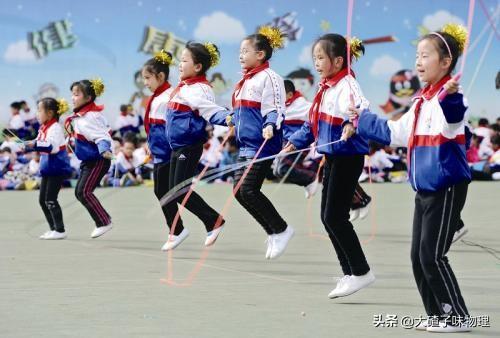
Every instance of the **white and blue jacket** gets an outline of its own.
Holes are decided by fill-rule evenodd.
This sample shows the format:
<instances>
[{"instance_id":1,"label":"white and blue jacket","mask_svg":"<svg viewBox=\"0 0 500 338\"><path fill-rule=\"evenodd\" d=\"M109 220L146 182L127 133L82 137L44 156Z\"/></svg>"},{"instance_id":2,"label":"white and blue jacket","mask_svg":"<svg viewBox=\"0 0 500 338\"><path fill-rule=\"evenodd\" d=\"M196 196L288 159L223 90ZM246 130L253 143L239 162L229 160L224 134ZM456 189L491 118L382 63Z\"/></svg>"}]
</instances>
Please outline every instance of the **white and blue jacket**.
<instances>
[{"instance_id":1,"label":"white and blue jacket","mask_svg":"<svg viewBox=\"0 0 500 338\"><path fill-rule=\"evenodd\" d=\"M149 131L147 135L148 146L153 157L153 163L167 163L170 161L171 149L166 136L166 118L170 96L172 92L172 88L168 85L167 89L156 96L153 96L152 100L148 105L149 109L149 113L147 113L147 119L149 120L144 122L149 124Z\"/></svg>"},{"instance_id":2,"label":"white and blue jacket","mask_svg":"<svg viewBox=\"0 0 500 338\"><path fill-rule=\"evenodd\" d=\"M333 144L324 145L336 141L338 141L341 137L344 125L349 122L348 109L351 103L351 94L355 105L364 109L369 108L369 102L364 96L358 83L352 75L345 74L333 85L323 92L319 106L318 134L316 140L313 134L310 122L306 122L299 130L290 137L289 141L298 149L307 148L312 142L316 141L316 149L318 153L329 155L356 155L368 153L368 144L366 139L357 134L354 135L345 141L338 142Z\"/></svg>"},{"instance_id":3,"label":"white and blue jacket","mask_svg":"<svg viewBox=\"0 0 500 338\"><path fill-rule=\"evenodd\" d=\"M411 148L408 155L409 167L409 181L415 191L437 191L461 182L465 180L470 181L471 175L466 159L464 114L467 108L467 103L462 93L448 94L441 103L436 92L426 96L424 91L423 96L418 97L408 112L396 121L383 120L366 110L361 113L358 124L358 133L366 137L387 145ZM415 111L419 100L423 100L413 134L412 130L415 120Z\"/></svg>"},{"instance_id":4,"label":"white and blue jacket","mask_svg":"<svg viewBox=\"0 0 500 338\"><path fill-rule=\"evenodd\" d=\"M282 125L285 115L285 106L286 96L283 79L275 72L269 68L265 68L246 80L240 90L235 92L233 99L233 122L236 128L236 136L239 147L239 156L249 158L253 157L264 141L262 134L263 128L268 125L272 125L274 130L274 136L266 144L259 155L259 158L276 154L282 150L283 134Z\"/></svg>"},{"instance_id":5,"label":"white and blue jacket","mask_svg":"<svg viewBox=\"0 0 500 338\"><path fill-rule=\"evenodd\" d=\"M207 139L206 127L207 121L212 124L221 125L226 125L225 118L229 113L229 111L215 103L215 99L213 91L211 87L204 77L183 80L173 93L167 107L166 118L166 128L165 132L167 140L172 150L176 150L183 147L199 143L204 143Z\"/></svg>"},{"instance_id":6,"label":"white and blue jacket","mask_svg":"<svg viewBox=\"0 0 500 338\"><path fill-rule=\"evenodd\" d=\"M71 174L72 170L70 166L69 159L66 149L66 142L62 126L54 118L41 126L38 132L38 136L34 142L33 148L28 148L27 151L38 151L40 154L40 173L42 177L47 176L58 176Z\"/></svg>"},{"instance_id":7,"label":"white and blue jacket","mask_svg":"<svg viewBox=\"0 0 500 338\"><path fill-rule=\"evenodd\" d=\"M309 121L309 111L311 107L311 102L307 101L301 94L300 92L296 91L290 99L286 101L286 112L283 129L283 138L286 143L289 140L290 136L300 129L304 123Z\"/></svg>"},{"instance_id":8,"label":"white and blue jacket","mask_svg":"<svg viewBox=\"0 0 500 338\"><path fill-rule=\"evenodd\" d=\"M112 140L110 134L110 129L106 120L102 112L104 106L98 106L93 102L91 102L75 111L74 115L69 118L73 125L75 140L75 155L82 161L90 161L102 159L101 154L107 151L111 151L111 144Z\"/></svg>"}]
</instances>

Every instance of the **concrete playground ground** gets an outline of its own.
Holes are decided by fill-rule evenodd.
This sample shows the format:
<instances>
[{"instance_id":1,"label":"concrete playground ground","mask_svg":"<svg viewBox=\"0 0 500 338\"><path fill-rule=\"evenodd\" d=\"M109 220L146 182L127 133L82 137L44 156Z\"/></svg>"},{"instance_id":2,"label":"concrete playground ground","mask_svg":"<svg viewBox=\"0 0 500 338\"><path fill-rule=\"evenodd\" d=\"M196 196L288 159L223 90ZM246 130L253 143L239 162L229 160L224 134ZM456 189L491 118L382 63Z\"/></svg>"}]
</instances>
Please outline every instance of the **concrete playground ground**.
<instances>
[{"instance_id":1,"label":"concrete playground ground","mask_svg":"<svg viewBox=\"0 0 500 338\"><path fill-rule=\"evenodd\" d=\"M411 319L425 314L413 278L409 256L414 194L407 184L367 184L363 186L375 199L368 218L354 223L371 267L377 279L372 286L346 298L331 300L326 297L335 285L334 277L341 276L338 260L319 220L320 193L309 203L304 199L303 190L297 186L285 185L276 190L276 184L265 184L264 191L296 232L285 254L275 261L264 260L266 233L235 201L229 210L226 226L215 246L208 250L203 250L204 226L187 211L182 218L191 232L190 237L170 255L159 250L168 236L160 209L150 187L98 189L97 194L113 217L114 229L100 239L89 239L93 226L89 215L75 200L72 189L63 189L59 199L63 209L68 239L60 241L41 241L37 237L47 229L38 203L38 192L0 192L0 337L247 337L289 338L296 337L419 337L432 334L402 327L411 325ZM500 337L500 257L499 184L474 182L470 186L463 218L470 232L463 240L452 245L449 256L471 315L482 319L468 336ZM216 209L220 211L231 190L227 184L201 185L196 190ZM376 327L377 317L386 323L385 327ZM472 244L494 248L496 252Z\"/></svg>"}]
</instances>

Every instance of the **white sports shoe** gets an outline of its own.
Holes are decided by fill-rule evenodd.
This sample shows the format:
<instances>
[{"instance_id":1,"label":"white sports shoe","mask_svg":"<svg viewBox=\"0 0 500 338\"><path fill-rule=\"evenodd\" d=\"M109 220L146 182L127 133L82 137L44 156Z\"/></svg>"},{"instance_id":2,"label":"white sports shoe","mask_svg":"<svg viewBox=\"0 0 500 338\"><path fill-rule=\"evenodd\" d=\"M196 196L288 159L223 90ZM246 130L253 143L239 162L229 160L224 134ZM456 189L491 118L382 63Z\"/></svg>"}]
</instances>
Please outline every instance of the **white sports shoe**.
<instances>
[{"instance_id":1,"label":"white sports shoe","mask_svg":"<svg viewBox=\"0 0 500 338\"><path fill-rule=\"evenodd\" d=\"M51 230L47 231L38 238L40 239L47 239L47 238L53 231L54 230Z\"/></svg>"},{"instance_id":2,"label":"white sports shoe","mask_svg":"<svg viewBox=\"0 0 500 338\"><path fill-rule=\"evenodd\" d=\"M182 232L178 235L169 235L168 241L165 243L161 249L163 251L167 251L175 249L178 245L179 245L189 236L189 232L185 227Z\"/></svg>"},{"instance_id":3,"label":"white sports shoe","mask_svg":"<svg viewBox=\"0 0 500 338\"><path fill-rule=\"evenodd\" d=\"M468 229L465 226L460 229L456 231L453 237L452 243L454 243L459 240L463 237L468 233Z\"/></svg>"},{"instance_id":4,"label":"white sports shoe","mask_svg":"<svg viewBox=\"0 0 500 338\"><path fill-rule=\"evenodd\" d=\"M353 210L351 209L349 213L350 215L349 222L353 222L354 221L359 217L360 211L359 209L355 209Z\"/></svg>"},{"instance_id":5,"label":"white sports shoe","mask_svg":"<svg viewBox=\"0 0 500 338\"><path fill-rule=\"evenodd\" d=\"M290 226L288 225L286 229L281 233L272 235L272 245L271 252L269 258L269 259L273 259L277 258L282 255L286 248L290 240L294 235L294 229Z\"/></svg>"},{"instance_id":6,"label":"white sports shoe","mask_svg":"<svg viewBox=\"0 0 500 338\"><path fill-rule=\"evenodd\" d=\"M338 291L342 289L343 285L351 276L349 275L344 275L343 277L339 278L337 278L337 284L335 288L329 293L328 297L332 299L337 298Z\"/></svg>"},{"instance_id":7,"label":"white sports shoe","mask_svg":"<svg viewBox=\"0 0 500 338\"><path fill-rule=\"evenodd\" d=\"M65 232L52 231L45 239L48 240L59 240L67 238L67 236Z\"/></svg>"},{"instance_id":8,"label":"white sports shoe","mask_svg":"<svg viewBox=\"0 0 500 338\"><path fill-rule=\"evenodd\" d=\"M100 227L96 227L91 234L91 238L96 238L101 236L112 229L112 224L108 224L110 225Z\"/></svg>"},{"instance_id":9,"label":"white sports shoe","mask_svg":"<svg viewBox=\"0 0 500 338\"><path fill-rule=\"evenodd\" d=\"M426 330L427 332L442 333L447 333L466 332L470 332L471 330L471 326L466 322L456 325L452 325L444 321L440 321L437 325L429 325Z\"/></svg>"},{"instance_id":10,"label":"white sports shoe","mask_svg":"<svg viewBox=\"0 0 500 338\"><path fill-rule=\"evenodd\" d=\"M348 296L370 285L375 281L375 277L371 271L370 271L364 275L358 276L352 275L348 278L342 283L342 287L335 291L334 297L329 297L332 298L343 297Z\"/></svg>"},{"instance_id":11,"label":"white sports shoe","mask_svg":"<svg viewBox=\"0 0 500 338\"><path fill-rule=\"evenodd\" d=\"M273 235L268 235L268 236L265 242L267 245L267 249L265 257L266 259L270 259L272 250L273 239Z\"/></svg>"},{"instance_id":12,"label":"white sports shoe","mask_svg":"<svg viewBox=\"0 0 500 338\"><path fill-rule=\"evenodd\" d=\"M222 225L218 227L207 233L207 236L205 242L205 246L210 246L214 244L218 237L221 231L223 230L224 226L225 225Z\"/></svg>"},{"instance_id":13,"label":"white sports shoe","mask_svg":"<svg viewBox=\"0 0 500 338\"><path fill-rule=\"evenodd\" d=\"M305 195L306 199L308 199L314 196L318 190L319 186L319 182L316 178L314 181L305 187Z\"/></svg>"}]
</instances>

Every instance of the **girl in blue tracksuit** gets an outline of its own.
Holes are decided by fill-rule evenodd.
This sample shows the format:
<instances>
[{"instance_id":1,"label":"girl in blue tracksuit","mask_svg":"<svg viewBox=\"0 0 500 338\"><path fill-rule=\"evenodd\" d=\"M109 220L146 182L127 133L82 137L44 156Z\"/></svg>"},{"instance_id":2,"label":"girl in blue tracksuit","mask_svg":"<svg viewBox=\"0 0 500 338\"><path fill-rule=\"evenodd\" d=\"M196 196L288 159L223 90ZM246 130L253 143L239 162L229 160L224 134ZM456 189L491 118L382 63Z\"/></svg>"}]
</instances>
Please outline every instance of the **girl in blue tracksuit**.
<instances>
[{"instance_id":1,"label":"girl in blue tracksuit","mask_svg":"<svg viewBox=\"0 0 500 338\"><path fill-rule=\"evenodd\" d=\"M67 103L62 99L58 100L51 98L43 98L38 103L38 117L41 124L36 140L25 142L27 151L35 151L40 152L40 173L42 178L40 187L39 202L49 226L50 230L41 235L40 239L48 240L65 239L66 235L63 219L62 211L57 199L63 182L71 173L72 170L69 163L69 158L66 149L66 143L62 126L59 123L59 116L65 113L68 108Z\"/></svg>"},{"instance_id":2,"label":"girl in blue tracksuit","mask_svg":"<svg viewBox=\"0 0 500 338\"><path fill-rule=\"evenodd\" d=\"M204 43L188 42L182 52L179 66L180 82L170 95L170 99L167 106L165 132L166 140L172 152L170 156L169 189L173 188L180 183L193 177L197 167L203 151L203 145L207 139L206 127L207 123L225 125L225 121L228 111L216 104L213 91L206 77L206 73L209 68L217 64L220 56L217 47L211 43ZM214 243L223 227L224 220L219 220L220 226L213 228L221 216L212 208L198 194L191 194L188 200L190 210L204 219L210 221L204 221L207 231L205 245L210 246ZM178 223L163 250L175 249L189 235L189 231ZM176 198L174 203L181 203L185 197L185 193Z\"/></svg>"},{"instance_id":3,"label":"girl in blue tracksuit","mask_svg":"<svg viewBox=\"0 0 500 338\"><path fill-rule=\"evenodd\" d=\"M283 47L281 32L277 29L265 26L256 34L248 36L241 42L240 51L240 61L243 71L243 77L237 84L232 98L233 112L231 124L235 125L237 142L240 148L238 162L245 162L253 158L266 139L266 144L262 149L259 158L276 154L282 149L282 126L284 118L286 97L283 79L270 68L269 63L274 49ZM260 190L273 161L269 160L261 162L254 163L242 183L239 182L247 168L243 167L235 172L234 186L241 184L235 196L238 201L254 218L264 229L268 236L267 242L266 259L273 259L279 257L285 250L294 233L293 228L287 224L277 211L271 202Z\"/></svg>"},{"instance_id":4,"label":"girl in blue tracksuit","mask_svg":"<svg viewBox=\"0 0 500 338\"><path fill-rule=\"evenodd\" d=\"M460 223L460 214L465 202L468 183L472 177L466 160L464 115L467 108L466 100L461 92L457 81L449 78L463 49L465 30L456 25L448 25L440 32L433 32L423 37L417 45L416 68L420 80L427 84L408 112L400 119L396 121L383 120L366 110L351 108L354 113L362 112L359 118L358 133L381 143L396 146L404 146L408 148L409 181L416 193L411 252L413 272L427 315L441 321L428 326L426 322L418 328L436 332L458 332L471 331L466 319L469 315L456 278L449 263L446 254L453 240L453 236ZM448 95L441 100L438 97L442 91L446 91Z\"/></svg>"},{"instance_id":5,"label":"girl in blue tracksuit","mask_svg":"<svg viewBox=\"0 0 500 338\"><path fill-rule=\"evenodd\" d=\"M347 41L343 36L336 34L326 34L318 39L313 46L313 56L315 68L322 79L309 114L309 120L295 133L289 139L289 144L284 151L305 148L315 141L318 152L325 155L325 160L321 209L321 219L334 247L344 274L339 280L335 289L329 294L330 298L347 296L371 284L375 278L370 270L359 240L349 219L349 212L356 186L364 164L364 156L369 150L365 139L354 133L354 128L348 119L348 108L351 101L357 106L368 107L369 103L364 97L352 71L347 68ZM352 38L351 43L351 55L360 56L364 49L359 40Z\"/></svg>"},{"instance_id":6,"label":"girl in blue tracksuit","mask_svg":"<svg viewBox=\"0 0 500 338\"><path fill-rule=\"evenodd\" d=\"M81 162L80 167L80 175L75 190L76 197L88 211L95 223L96 227L91 234L91 238L96 238L101 236L112 229L111 218L93 192L110 167L112 158L110 128L102 112L104 107L95 104L95 99L103 93L104 86L99 78L94 80L83 80L75 82L70 86L74 108L73 113L65 122L66 129L69 130L71 125L75 139L75 154Z\"/></svg>"},{"instance_id":7,"label":"girl in blue tracksuit","mask_svg":"<svg viewBox=\"0 0 500 338\"><path fill-rule=\"evenodd\" d=\"M153 158L154 192L159 201L166 195L169 190L170 181L171 157L172 151L166 135L166 114L173 89L168 81L169 73L169 68L172 62L172 56L163 50L156 53L154 57L146 62L142 69L142 74L145 86L154 94L149 98L145 113L145 119L144 123L147 136L149 150ZM208 232L212 231L219 214L210 208L204 208L204 204L199 202L200 198L197 193L193 191L185 206L189 210L199 217L205 225ZM162 204L162 210L168 227L171 228L178 210L176 201ZM178 236L184 230L183 221L179 216L173 236ZM169 239L161 249L166 250L172 249Z\"/></svg>"}]
</instances>

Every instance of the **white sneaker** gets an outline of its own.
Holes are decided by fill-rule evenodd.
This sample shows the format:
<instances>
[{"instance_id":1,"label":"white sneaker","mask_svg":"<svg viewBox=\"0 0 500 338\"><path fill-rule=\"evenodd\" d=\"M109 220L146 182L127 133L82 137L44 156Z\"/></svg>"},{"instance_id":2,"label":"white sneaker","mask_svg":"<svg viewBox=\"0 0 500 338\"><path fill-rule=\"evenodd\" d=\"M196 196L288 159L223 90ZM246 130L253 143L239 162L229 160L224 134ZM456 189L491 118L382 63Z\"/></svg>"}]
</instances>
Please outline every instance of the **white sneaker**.
<instances>
[{"instance_id":1,"label":"white sneaker","mask_svg":"<svg viewBox=\"0 0 500 338\"><path fill-rule=\"evenodd\" d=\"M272 245L271 252L269 258L269 259L273 259L277 258L282 255L286 248L290 239L294 236L294 229L290 226L288 225L286 229L281 233L272 235Z\"/></svg>"},{"instance_id":2,"label":"white sneaker","mask_svg":"<svg viewBox=\"0 0 500 338\"><path fill-rule=\"evenodd\" d=\"M91 238L96 238L101 236L112 229L112 224L108 224L110 225L100 227L96 227L91 234Z\"/></svg>"},{"instance_id":3,"label":"white sneaker","mask_svg":"<svg viewBox=\"0 0 500 338\"><path fill-rule=\"evenodd\" d=\"M468 229L465 226L460 229L456 231L453 237L452 243L454 243L459 240L463 237L468 233Z\"/></svg>"},{"instance_id":4,"label":"white sneaker","mask_svg":"<svg viewBox=\"0 0 500 338\"><path fill-rule=\"evenodd\" d=\"M440 321L438 325L429 325L426 330L427 332L442 333L447 333L466 332L470 332L471 330L471 326L467 323L466 322L456 325L452 325L444 321Z\"/></svg>"},{"instance_id":5,"label":"white sneaker","mask_svg":"<svg viewBox=\"0 0 500 338\"><path fill-rule=\"evenodd\" d=\"M369 213L371 203L368 203L366 206L359 209L359 215L360 219L365 219Z\"/></svg>"},{"instance_id":6,"label":"white sneaker","mask_svg":"<svg viewBox=\"0 0 500 338\"><path fill-rule=\"evenodd\" d=\"M45 239L48 240L58 240L67 238L67 236L65 232L52 231Z\"/></svg>"},{"instance_id":7,"label":"white sneaker","mask_svg":"<svg viewBox=\"0 0 500 338\"><path fill-rule=\"evenodd\" d=\"M49 237L50 235L53 231L54 230L51 230L47 231L38 238L41 239L47 239L48 235Z\"/></svg>"},{"instance_id":8,"label":"white sneaker","mask_svg":"<svg viewBox=\"0 0 500 338\"><path fill-rule=\"evenodd\" d=\"M351 209L349 213L350 215L349 222L353 222L354 221L358 218L360 213L359 209L355 209L353 210Z\"/></svg>"},{"instance_id":9,"label":"white sneaker","mask_svg":"<svg viewBox=\"0 0 500 338\"><path fill-rule=\"evenodd\" d=\"M340 290L342 289L344 284L351 276L349 275L345 275L342 277L337 279L337 284L335 288L329 293L328 297L332 299L339 297L337 295L339 291Z\"/></svg>"},{"instance_id":10,"label":"white sneaker","mask_svg":"<svg viewBox=\"0 0 500 338\"><path fill-rule=\"evenodd\" d=\"M218 237L221 231L223 230L224 226L225 225L222 225L218 227L207 233L207 236L205 242L205 246L210 246L214 244Z\"/></svg>"},{"instance_id":11,"label":"white sneaker","mask_svg":"<svg viewBox=\"0 0 500 338\"><path fill-rule=\"evenodd\" d=\"M361 276L357 276L353 275L346 279L341 288L335 292L335 297L329 297L332 298L343 297L348 296L370 285L375 281L375 277L371 271Z\"/></svg>"},{"instance_id":12,"label":"white sneaker","mask_svg":"<svg viewBox=\"0 0 500 338\"><path fill-rule=\"evenodd\" d=\"M167 251L175 249L178 245L179 245L189 236L189 232L185 227L182 232L178 235L169 235L168 241L165 243L161 249L163 251Z\"/></svg>"},{"instance_id":13,"label":"white sneaker","mask_svg":"<svg viewBox=\"0 0 500 338\"><path fill-rule=\"evenodd\" d=\"M268 235L268 236L265 242L267 245L267 249L265 257L266 259L270 259L272 250L273 239L273 235Z\"/></svg>"},{"instance_id":14,"label":"white sneaker","mask_svg":"<svg viewBox=\"0 0 500 338\"><path fill-rule=\"evenodd\" d=\"M306 199L308 199L314 196L318 190L319 186L319 182L316 178L313 182L305 187L305 195Z\"/></svg>"}]
</instances>

